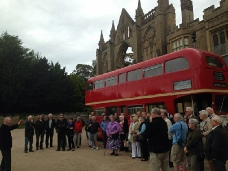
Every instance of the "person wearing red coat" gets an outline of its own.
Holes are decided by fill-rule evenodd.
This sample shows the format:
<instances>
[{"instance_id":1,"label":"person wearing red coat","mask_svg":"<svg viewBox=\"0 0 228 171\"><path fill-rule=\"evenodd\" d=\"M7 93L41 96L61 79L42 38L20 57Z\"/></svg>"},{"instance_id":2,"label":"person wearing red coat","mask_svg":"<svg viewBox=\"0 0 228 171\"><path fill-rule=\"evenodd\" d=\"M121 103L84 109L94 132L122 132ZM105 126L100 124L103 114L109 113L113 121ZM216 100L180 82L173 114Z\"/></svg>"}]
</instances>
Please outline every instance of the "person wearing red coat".
<instances>
[{"instance_id":1,"label":"person wearing red coat","mask_svg":"<svg viewBox=\"0 0 228 171\"><path fill-rule=\"evenodd\" d=\"M80 117L77 117L77 118L74 124L75 139L75 142L77 146L78 149L80 145L80 139L82 131L83 124Z\"/></svg>"}]
</instances>

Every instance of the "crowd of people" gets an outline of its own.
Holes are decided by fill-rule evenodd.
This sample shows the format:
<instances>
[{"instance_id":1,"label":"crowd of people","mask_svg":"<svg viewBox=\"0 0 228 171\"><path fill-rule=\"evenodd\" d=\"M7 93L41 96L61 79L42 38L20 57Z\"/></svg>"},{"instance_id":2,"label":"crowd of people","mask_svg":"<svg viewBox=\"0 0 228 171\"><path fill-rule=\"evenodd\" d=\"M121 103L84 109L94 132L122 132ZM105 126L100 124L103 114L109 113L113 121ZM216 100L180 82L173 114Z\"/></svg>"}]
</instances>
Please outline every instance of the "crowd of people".
<instances>
[{"instance_id":1,"label":"crowd of people","mask_svg":"<svg viewBox=\"0 0 228 171\"><path fill-rule=\"evenodd\" d=\"M207 160L210 171L225 171L226 160L228 160L228 133L222 124L223 122L222 118L214 113L213 109L209 107L199 112L199 117L196 116L192 107L187 107L185 115L178 113L171 116L166 109L153 108L151 113L139 112L132 114L128 119L123 112L119 116L115 113L108 116L104 113L102 115L102 120L100 124L97 121L96 115L92 112L85 123L78 114L75 120L72 118L65 118L62 113L57 120L53 119L52 114L49 114L47 120L44 119L44 115L40 115L36 123L30 115L25 123L25 142L24 153L33 152L33 136L36 135L36 150L44 150L44 136L45 138L45 148L53 147L53 137L55 130L57 134L57 151L74 151L76 147L80 149L81 143L81 135L83 126L85 126L86 135L88 142L88 146L92 149L99 150L98 141L98 131L101 127L103 138L103 148L112 150L109 155L118 156L120 151L130 152L131 158L134 159L139 158L143 161L149 161L149 170L154 171L167 171L172 167L177 171L181 170L204 171L204 161ZM1 170L11 170L11 157L12 139L10 131L18 127L22 123L22 119L15 125L11 125L11 119L7 117L0 129L0 146L2 154Z\"/></svg>"},{"instance_id":2,"label":"crowd of people","mask_svg":"<svg viewBox=\"0 0 228 171\"><path fill-rule=\"evenodd\" d=\"M103 114L103 118L101 126L104 139L103 143L104 147L112 150L111 155L118 156L118 151L126 151L131 150L131 155L132 159L141 158L141 161L146 161L150 158L150 165L149 167L151 171L167 171L172 167L177 171L181 170L204 171L204 161L207 160L209 167L209 171L225 171L226 169L225 165L228 158L228 133L223 124L223 118L215 114L212 108L208 107L204 110L200 111L198 116L195 115L192 107L186 107L185 115L177 113L173 116L168 113L166 109L153 108L150 114L146 114L145 112L139 112L131 115L129 121L122 112L119 117L115 114L109 116L109 120L105 114Z\"/></svg>"}]
</instances>

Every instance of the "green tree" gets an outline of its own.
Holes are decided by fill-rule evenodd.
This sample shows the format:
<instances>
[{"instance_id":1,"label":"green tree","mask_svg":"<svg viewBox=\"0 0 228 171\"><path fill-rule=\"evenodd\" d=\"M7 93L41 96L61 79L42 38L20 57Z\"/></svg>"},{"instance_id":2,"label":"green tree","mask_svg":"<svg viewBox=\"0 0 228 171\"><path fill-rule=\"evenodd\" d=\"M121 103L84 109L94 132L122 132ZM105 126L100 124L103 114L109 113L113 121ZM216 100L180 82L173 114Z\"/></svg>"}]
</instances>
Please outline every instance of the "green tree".
<instances>
[{"instance_id":1,"label":"green tree","mask_svg":"<svg viewBox=\"0 0 228 171\"><path fill-rule=\"evenodd\" d=\"M87 79L93 76L93 67L89 65L85 64L78 64L76 67L76 68L72 73L82 77L82 78Z\"/></svg>"},{"instance_id":2,"label":"green tree","mask_svg":"<svg viewBox=\"0 0 228 171\"><path fill-rule=\"evenodd\" d=\"M82 111L80 112L84 111L85 105L85 96L86 86L86 82L84 78L74 73L73 73L69 75L69 79L71 80L71 84L72 84L74 89L73 90L72 95L73 93L73 111Z\"/></svg>"},{"instance_id":3,"label":"green tree","mask_svg":"<svg viewBox=\"0 0 228 171\"><path fill-rule=\"evenodd\" d=\"M23 95L23 93L25 89L25 85L27 80L30 75L30 68L31 70L30 64L32 60L29 50L29 49L23 47L22 45L22 41L16 36L9 35L6 31L1 35L0 40L0 76L1 80L0 89L1 94L0 97L1 103L3 110L6 110L12 113L13 113L16 106L20 100Z\"/></svg>"}]
</instances>

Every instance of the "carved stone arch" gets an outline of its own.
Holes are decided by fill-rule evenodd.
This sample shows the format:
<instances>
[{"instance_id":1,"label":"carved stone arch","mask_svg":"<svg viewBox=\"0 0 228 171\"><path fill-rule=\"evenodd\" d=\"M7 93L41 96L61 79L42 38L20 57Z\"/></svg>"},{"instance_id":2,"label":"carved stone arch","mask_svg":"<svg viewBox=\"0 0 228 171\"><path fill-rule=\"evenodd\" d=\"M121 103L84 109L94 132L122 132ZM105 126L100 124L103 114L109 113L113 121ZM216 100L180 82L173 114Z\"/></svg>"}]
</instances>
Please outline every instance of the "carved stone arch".
<instances>
[{"instance_id":1,"label":"carved stone arch","mask_svg":"<svg viewBox=\"0 0 228 171\"><path fill-rule=\"evenodd\" d=\"M157 56L156 51L156 39L155 41L156 35L156 31L154 27L150 25L146 30L143 36L142 44L143 60L147 60L153 58Z\"/></svg>"},{"instance_id":2,"label":"carved stone arch","mask_svg":"<svg viewBox=\"0 0 228 171\"><path fill-rule=\"evenodd\" d=\"M124 62L126 54L126 53L129 47L132 47L132 51L133 51L133 47L132 46L129 42L125 41L126 42L123 42L119 48L117 55L116 63L116 67L117 69L120 68L125 67L125 60Z\"/></svg>"}]
</instances>

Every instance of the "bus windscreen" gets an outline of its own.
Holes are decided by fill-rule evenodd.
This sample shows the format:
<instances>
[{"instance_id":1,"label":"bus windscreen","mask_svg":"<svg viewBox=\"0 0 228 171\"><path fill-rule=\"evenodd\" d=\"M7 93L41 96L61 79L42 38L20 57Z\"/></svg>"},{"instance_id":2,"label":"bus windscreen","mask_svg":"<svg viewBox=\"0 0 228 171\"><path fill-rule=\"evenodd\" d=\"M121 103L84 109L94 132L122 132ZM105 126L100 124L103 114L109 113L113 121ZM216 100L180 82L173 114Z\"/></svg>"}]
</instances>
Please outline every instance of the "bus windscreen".
<instances>
[{"instance_id":1,"label":"bus windscreen","mask_svg":"<svg viewBox=\"0 0 228 171\"><path fill-rule=\"evenodd\" d=\"M220 68L223 68L223 65L220 59L214 57L208 56L206 56L206 61L209 66Z\"/></svg>"}]
</instances>

